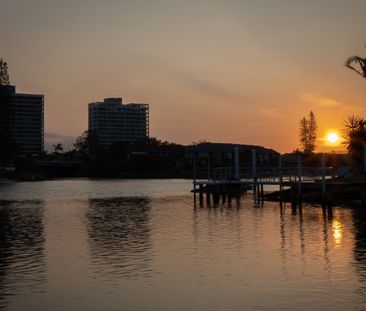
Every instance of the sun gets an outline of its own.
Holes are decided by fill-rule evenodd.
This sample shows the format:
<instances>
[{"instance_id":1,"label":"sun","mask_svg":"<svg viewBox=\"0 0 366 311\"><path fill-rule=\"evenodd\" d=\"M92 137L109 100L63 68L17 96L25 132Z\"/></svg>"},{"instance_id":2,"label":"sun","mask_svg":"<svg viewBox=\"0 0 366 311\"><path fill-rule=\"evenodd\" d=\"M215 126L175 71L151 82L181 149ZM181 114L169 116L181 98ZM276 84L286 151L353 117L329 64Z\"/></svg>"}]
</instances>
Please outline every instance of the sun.
<instances>
[{"instance_id":1,"label":"sun","mask_svg":"<svg viewBox=\"0 0 366 311\"><path fill-rule=\"evenodd\" d=\"M330 143L334 144L338 142L339 138L339 137L336 133L332 132L328 134L326 140Z\"/></svg>"}]
</instances>

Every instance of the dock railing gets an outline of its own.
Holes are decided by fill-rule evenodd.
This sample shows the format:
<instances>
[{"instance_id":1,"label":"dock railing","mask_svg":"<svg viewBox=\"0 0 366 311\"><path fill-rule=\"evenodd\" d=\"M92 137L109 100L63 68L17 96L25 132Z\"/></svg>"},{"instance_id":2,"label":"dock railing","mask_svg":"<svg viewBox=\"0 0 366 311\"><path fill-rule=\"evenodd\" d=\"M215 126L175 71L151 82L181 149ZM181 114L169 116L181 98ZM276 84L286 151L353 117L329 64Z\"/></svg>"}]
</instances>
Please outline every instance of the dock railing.
<instances>
[{"instance_id":1,"label":"dock railing","mask_svg":"<svg viewBox=\"0 0 366 311\"><path fill-rule=\"evenodd\" d=\"M206 167L195 167L195 181L198 180L202 181L204 180L212 182L218 182L234 180L251 183L255 182L267 184L278 184L286 182L308 182L325 179L329 179L337 175L335 169L332 167L301 167L299 170L299 167L257 167L254 173L253 167L240 167L240 175L237 179L236 172L236 168L233 166L229 166L225 167L210 167L209 169Z\"/></svg>"}]
</instances>

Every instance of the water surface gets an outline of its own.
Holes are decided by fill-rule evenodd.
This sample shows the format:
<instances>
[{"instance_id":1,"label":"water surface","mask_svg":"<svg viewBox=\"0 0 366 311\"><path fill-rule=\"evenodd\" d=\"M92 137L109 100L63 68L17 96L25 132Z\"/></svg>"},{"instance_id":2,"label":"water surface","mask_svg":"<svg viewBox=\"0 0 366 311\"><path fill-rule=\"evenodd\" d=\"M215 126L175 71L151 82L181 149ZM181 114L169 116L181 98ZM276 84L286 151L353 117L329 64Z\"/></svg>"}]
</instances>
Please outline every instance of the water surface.
<instances>
[{"instance_id":1,"label":"water surface","mask_svg":"<svg viewBox=\"0 0 366 311\"><path fill-rule=\"evenodd\" d=\"M262 205L254 205L251 195L229 205L195 207L191 193L191 182L182 180L85 180L81 179L7 184L0 184L0 309L9 310L307 310L366 310L366 217L362 209L335 206L331 212L324 213L320 207L305 204L301 210L293 210L289 205L280 207L278 203L266 202Z\"/></svg>"}]
</instances>

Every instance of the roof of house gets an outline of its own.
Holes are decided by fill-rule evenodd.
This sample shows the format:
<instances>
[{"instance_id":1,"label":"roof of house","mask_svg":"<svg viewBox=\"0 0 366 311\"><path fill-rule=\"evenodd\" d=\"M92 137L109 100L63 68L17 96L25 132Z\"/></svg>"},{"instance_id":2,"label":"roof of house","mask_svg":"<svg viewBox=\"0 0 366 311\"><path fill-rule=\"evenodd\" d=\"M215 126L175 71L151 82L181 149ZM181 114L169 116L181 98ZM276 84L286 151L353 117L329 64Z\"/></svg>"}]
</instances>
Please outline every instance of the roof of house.
<instances>
[{"instance_id":1,"label":"roof of house","mask_svg":"<svg viewBox=\"0 0 366 311\"><path fill-rule=\"evenodd\" d=\"M234 152L234 148L237 147L239 148L239 152L250 151L254 149L255 150L260 152L271 153L279 154L278 152L272 149L263 147L264 146L252 145L241 144L223 143L199 143L201 144L187 146L185 147L185 151L189 153L200 152Z\"/></svg>"}]
</instances>

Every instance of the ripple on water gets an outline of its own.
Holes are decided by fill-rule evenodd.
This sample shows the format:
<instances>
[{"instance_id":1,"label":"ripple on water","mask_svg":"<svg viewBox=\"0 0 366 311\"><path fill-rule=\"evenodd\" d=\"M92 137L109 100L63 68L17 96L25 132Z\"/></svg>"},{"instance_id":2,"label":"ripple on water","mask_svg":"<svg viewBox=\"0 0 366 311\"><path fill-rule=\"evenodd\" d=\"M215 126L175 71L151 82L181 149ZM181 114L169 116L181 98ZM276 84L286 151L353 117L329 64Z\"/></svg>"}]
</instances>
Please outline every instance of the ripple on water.
<instances>
[{"instance_id":1,"label":"ripple on water","mask_svg":"<svg viewBox=\"0 0 366 311\"><path fill-rule=\"evenodd\" d=\"M0 307L5 307L7 299L12 296L19 296L31 293L43 292L45 283L45 266L44 245L45 239L44 235L43 216L44 205L42 201L24 201L20 202L0 201Z\"/></svg>"},{"instance_id":2,"label":"ripple on water","mask_svg":"<svg viewBox=\"0 0 366 311\"><path fill-rule=\"evenodd\" d=\"M146 198L113 198L109 199L89 199L89 209L87 213L88 235L90 243L90 251L92 263L92 269L101 276L109 278L131 277L135 278L140 275L146 276L152 272L149 264L153 259L151 250L150 229L149 225L150 219L149 213L150 209L150 200Z\"/></svg>"},{"instance_id":3,"label":"ripple on water","mask_svg":"<svg viewBox=\"0 0 366 311\"><path fill-rule=\"evenodd\" d=\"M362 310L366 302L366 217L360 209L335 207L332 213L325 213L317 206L304 204L302 210L293 210L289 204L281 207L276 203L267 202L255 206L249 196L229 205L194 207L191 194L183 195L177 190L190 187L190 182L174 181L144 181L140 190L135 189L139 182L133 181L63 181L45 182L37 185L24 183L14 185L4 192L9 201L0 201L0 308L8 310L98 310L102 309L151 310L224 310L262 309L267 310Z\"/></svg>"}]
</instances>

